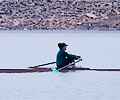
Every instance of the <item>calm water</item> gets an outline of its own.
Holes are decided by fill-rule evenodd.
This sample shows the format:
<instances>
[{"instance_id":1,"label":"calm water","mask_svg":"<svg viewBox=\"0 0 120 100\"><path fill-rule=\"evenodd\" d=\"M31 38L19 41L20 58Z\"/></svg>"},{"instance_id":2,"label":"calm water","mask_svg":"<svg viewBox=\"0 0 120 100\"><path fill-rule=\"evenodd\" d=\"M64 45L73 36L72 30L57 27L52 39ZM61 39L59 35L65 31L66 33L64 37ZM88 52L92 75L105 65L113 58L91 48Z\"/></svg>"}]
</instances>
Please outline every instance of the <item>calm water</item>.
<instances>
[{"instance_id":1,"label":"calm water","mask_svg":"<svg viewBox=\"0 0 120 100\"><path fill-rule=\"evenodd\" d=\"M48 72L46 73L37 73L17 74L1 74L0 77L0 86L1 84L0 91L0 100L119 100L120 96L119 94L120 92L120 73L118 72L108 72L82 71L76 71L78 72L59 73Z\"/></svg>"},{"instance_id":2,"label":"calm water","mask_svg":"<svg viewBox=\"0 0 120 100\"><path fill-rule=\"evenodd\" d=\"M81 55L83 58L83 62L78 63L77 66L81 66L93 68L120 68L120 53L119 55L120 48L119 43L120 45L120 36L119 31L0 31L0 68L26 68L32 65L36 65L49 62L55 61L56 54L58 50L57 43L60 42L65 42L69 45L67 49L69 53ZM0 74L0 100L119 100L120 96L120 72L107 72L85 71L74 71L76 72L59 73L47 72L43 73L9 74ZM53 67L56 65L46 66L49 67Z\"/></svg>"}]
</instances>

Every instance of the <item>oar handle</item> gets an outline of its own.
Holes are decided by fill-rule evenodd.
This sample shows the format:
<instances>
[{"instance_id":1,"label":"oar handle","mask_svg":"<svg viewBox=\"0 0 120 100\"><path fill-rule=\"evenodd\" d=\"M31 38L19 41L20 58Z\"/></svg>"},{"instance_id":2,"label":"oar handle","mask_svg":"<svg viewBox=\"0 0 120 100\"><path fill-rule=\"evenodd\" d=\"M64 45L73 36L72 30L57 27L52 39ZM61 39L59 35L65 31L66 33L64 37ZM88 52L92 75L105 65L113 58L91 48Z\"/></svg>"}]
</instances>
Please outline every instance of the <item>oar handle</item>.
<instances>
[{"instance_id":1,"label":"oar handle","mask_svg":"<svg viewBox=\"0 0 120 100\"><path fill-rule=\"evenodd\" d=\"M72 65L76 63L82 61L80 60L75 61L77 62L71 63L70 64L59 69L58 68L59 71Z\"/></svg>"}]
</instances>

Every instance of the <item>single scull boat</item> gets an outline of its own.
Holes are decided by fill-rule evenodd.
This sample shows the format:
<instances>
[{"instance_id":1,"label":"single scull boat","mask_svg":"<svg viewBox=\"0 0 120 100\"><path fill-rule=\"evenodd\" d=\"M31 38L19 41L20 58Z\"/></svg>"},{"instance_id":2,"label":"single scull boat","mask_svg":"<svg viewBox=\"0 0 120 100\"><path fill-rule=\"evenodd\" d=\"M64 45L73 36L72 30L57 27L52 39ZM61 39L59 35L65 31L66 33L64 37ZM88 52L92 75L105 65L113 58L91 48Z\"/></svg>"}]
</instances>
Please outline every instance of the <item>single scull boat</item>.
<instances>
[{"instance_id":1,"label":"single scull boat","mask_svg":"<svg viewBox=\"0 0 120 100\"><path fill-rule=\"evenodd\" d=\"M42 67L44 68L41 67L40 68L36 68L30 69L31 68L27 69L0 69L0 73L26 73L39 72L50 72L53 70L50 68L46 68ZM60 70L63 71L72 71L81 70L84 71L82 70L95 71L120 71L120 69L93 69L80 67L76 67L74 68L67 68Z\"/></svg>"}]
</instances>

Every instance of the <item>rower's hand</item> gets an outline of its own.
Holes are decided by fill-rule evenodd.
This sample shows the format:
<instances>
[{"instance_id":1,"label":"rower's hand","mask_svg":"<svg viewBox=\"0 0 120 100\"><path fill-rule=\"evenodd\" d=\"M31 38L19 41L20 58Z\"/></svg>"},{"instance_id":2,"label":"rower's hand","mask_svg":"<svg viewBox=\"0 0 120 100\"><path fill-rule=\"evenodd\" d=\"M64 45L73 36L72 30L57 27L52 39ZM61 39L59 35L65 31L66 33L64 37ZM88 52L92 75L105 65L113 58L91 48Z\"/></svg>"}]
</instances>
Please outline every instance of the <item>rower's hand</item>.
<instances>
[{"instance_id":1,"label":"rower's hand","mask_svg":"<svg viewBox=\"0 0 120 100\"><path fill-rule=\"evenodd\" d=\"M81 58L81 56L77 56L76 54L76 57Z\"/></svg>"},{"instance_id":2,"label":"rower's hand","mask_svg":"<svg viewBox=\"0 0 120 100\"><path fill-rule=\"evenodd\" d=\"M78 60L82 61L83 59L82 58L78 58Z\"/></svg>"}]
</instances>

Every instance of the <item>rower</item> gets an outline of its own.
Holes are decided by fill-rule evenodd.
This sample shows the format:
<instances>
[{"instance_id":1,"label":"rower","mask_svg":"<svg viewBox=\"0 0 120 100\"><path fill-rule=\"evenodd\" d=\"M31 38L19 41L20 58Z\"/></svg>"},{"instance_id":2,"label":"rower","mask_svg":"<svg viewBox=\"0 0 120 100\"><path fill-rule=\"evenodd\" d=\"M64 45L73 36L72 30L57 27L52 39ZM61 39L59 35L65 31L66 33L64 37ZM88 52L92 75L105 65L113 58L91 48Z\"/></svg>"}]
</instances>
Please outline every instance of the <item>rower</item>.
<instances>
[{"instance_id":1,"label":"rower","mask_svg":"<svg viewBox=\"0 0 120 100\"><path fill-rule=\"evenodd\" d=\"M75 60L81 60L82 62L82 60L81 56L73 55L74 54L69 54L65 51L68 45L64 43L58 43L58 46L60 50L59 50L57 54L56 61L57 69L61 68L69 64L70 63L75 62ZM74 66L75 66L75 65L74 64Z\"/></svg>"}]
</instances>

